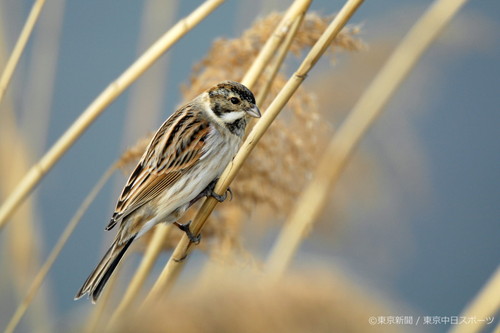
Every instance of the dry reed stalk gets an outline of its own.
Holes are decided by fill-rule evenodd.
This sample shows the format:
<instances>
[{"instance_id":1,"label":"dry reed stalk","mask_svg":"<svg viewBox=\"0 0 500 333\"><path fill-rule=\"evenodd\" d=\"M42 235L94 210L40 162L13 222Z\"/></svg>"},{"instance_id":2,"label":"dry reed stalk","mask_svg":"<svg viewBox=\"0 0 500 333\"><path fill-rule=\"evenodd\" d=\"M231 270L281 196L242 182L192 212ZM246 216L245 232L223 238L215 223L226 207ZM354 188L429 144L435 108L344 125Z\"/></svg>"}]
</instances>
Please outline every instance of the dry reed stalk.
<instances>
[{"instance_id":1,"label":"dry reed stalk","mask_svg":"<svg viewBox=\"0 0 500 333\"><path fill-rule=\"evenodd\" d=\"M31 35L34 27L38 19L45 2L45 0L36 0L32 7L29 15L22 30L20 35L10 56L0 78L0 104L4 96L20 58Z\"/></svg>"},{"instance_id":2,"label":"dry reed stalk","mask_svg":"<svg viewBox=\"0 0 500 333\"><path fill-rule=\"evenodd\" d=\"M332 41L363 1L361 0L348 0L341 10L307 55L295 73L291 77L249 134L238 153L222 174L214 190L217 193L224 193L250 153L282 109L326 50ZM188 238L184 235L179 242L163 271L145 300L145 304L153 300L163 293L172 284L187 260L178 261L179 259L184 258L190 253L191 248L191 244ZM207 198L198 212L191 226L193 233L198 234L209 216L217 204L216 200L212 198Z\"/></svg>"},{"instance_id":3,"label":"dry reed stalk","mask_svg":"<svg viewBox=\"0 0 500 333\"><path fill-rule=\"evenodd\" d=\"M258 79L285 38L297 17L304 15L307 11L312 0L296 0L289 8L276 28L273 33L259 53L257 57L250 67L241 81L242 85L243 84L252 90Z\"/></svg>"},{"instance_id":4,"label":"dry reed stalk","mask_svg":"<svg viewBox=\"0 0 500 333\"><path fill-rule=\"evenodd\" d=\"M145 253L140 265L128 286L126 291L122 299L113 314L109 323L110 327L113 327L116 322L129 308L132 303L136 298L147 277L150 273L157 259L163 248L164 241L172 229L172 225L160 224L155 227L154 233Z\"/></svg>"},{"instance_id":5,"label":"dry reed stalk","mask_svg":"<svg viewBox=\"0 0 500 333\"><path fill-rule=\"evenodd\" d=\"M459 317L473 318L472 317L485 319L486 317L495 318L494 315L500 311L500 265L490 278L471 302L464 310ZM486 323L478 321L477 322L465 325L454 325L450 331L450 333L469 333L480 332ZM496 333L500 326L497 326Z\"/></svg>"},{"instance_id":6,"label":"dry reed stalk","mask_svg":"<svg viewBox=\"0 0 500 333\"><path fill-rule=\"evenodd\" d=\"M10 278L5 280L10 282L10 288L16 301L22 299L30 282L40 264L39 258L42 251L42 241L39 226L34 223L36 219L36 210L33 199L29 199L12 218L16 223L6 230L2 250L5 255L5 267L0 268ZM18 179L20 179L31 163L31 152L16 124L16 118L8 98L4 102L4 112L0 113L0 197L6 196L14 187ZM43 288L27 320L32 330L37 330L41 332L51 331L52 323L47 290ZM0 50L2 49L1 40L0 36Z\"/></svg>"},{"instance_id":7,"label":"dry reed stalk","mask_svg":"<svg viewBox=\"0 0 500 333\"><path fill-rule=\"evenodd\" d=\"M290 49L291 44L297 33L298 29L301 25L305 15L305 11L295 19L282 45L278 50L275 60L270 64L268 69L269 73L267 78L263 87L259 89L259 93L257 94L256 99L259 104L264 104L273 83ZM249 127L250 130L253 126L254 122L252 122L252 127Z\"/></svg>"},{"instance_id":8,"label":"dry reed stalk","mask_svg":"<svg viewBox=\"0 0 500 333\"><path fill-rule=\"evenodd\" d=\"M338 178L350 155L364 134L380 113L382 109L424 52L438 35L441 30L459 10L466 0L437 0L424 14L412 28L394 51L373 81L358 101L330 142L324 157L319 163L312 181L302 194L272 249L266 264L266 269L272 279L278 279L282 274L290 262L300 243L324 207L332 186Z\"/></svg>"},{"instance_id":9,"label":"dry reed stalk","mask_svg":"<svg viewBox=\"0 0 500 333\"><path fill-rule=\"evenodd\" d=\"M55 80L57 67L59 63L59 46L61 39L62 26L64 18L65 0L51 0L45 7L45 11L41 16L31 42L32 46L30 52L31 56L27 68L30 69L22 87L22 101L20 110L17 111L21 116L20 123L23 133L30 133L27 137L30 147L36 156L42 153L45 149L47 141L52 109L52 102L54 95Z\"/></svg>"},{"instance_id":10,"label":"dry reed stalk","mask_svg":"<svg viewBox=\"0 0 500 333\"><path fill-rule=\"evenodd\" d=\"M0 208L0 230L1 230L13 212L41 180L44 176L90 125L104 110L108 106L164 53L182 37L206 17L221 4L225 0L207 0L188 16L181 20L161 37L119 77L113 82L97 97L39 161L30 169L3 204Z\"/></svg>"},{"instance_id":11,"label":"dry reed stalk","mask_svg":"<svg viewBox=\"0 0 500 333\"><path fill-rule=\"evenodd\" d=\"M162 114L162 106L167 79L169 75L168 71L170 54L166 53L155 65L154 69L147 72L136 83L130 90L129 100L125 114L124 126L122 134L122 144L124 148L130 146L130 142L134 142L141 136L157 124ZM144 2L144 7L141 20L141 24L137 46L138 55L152 43L157 36L161 34L165 27L172 26L175 22L176 15L178 12L178 1L163 1L149 0ZM142 110L148 110L144 113Z\"/></svg>"},{"instance_id":12,"label":"dry reed stalk","mask_svg":"<svg viewBox=\"0 0 500 333\"><path fill-rule=\"evenodd\" d=\"M112 175L116 167L111 167L105 172L87 196L70 221L56 243L48 257L39 270L32 282L24 298L17 308L6 328L5 332L13 332L19 323L37 293L49 271L65 245L84 215L88 208L102 188Z\"/></svg>"},{"instance_id":13,"label":"dry reed stalk","mask_svg":"<svg viewBox=\"0 0 500 333\"><path fill-rule=\"evenodd\" d=\"M43 244L39 227L36 223L36 211L33 200L27 200L12 218L16 223L6 230L5 239L2 250L6 264L5 268L9 278L3 282L11 281L9 288L14 292L15 301L9 304L9 315L14 311L16 302L21 302L32 279L40 265L40 255ZM0 127L0 193L4 194L14 186L16 181L28 167L31 155L27 146L19 133L15 130L15 126L3 116ZM47 290L44 288L37 299L28 318L29 326L32 330L36 329L41 332L49 332L51 325L52 317L50 312Z\"/></svg>"}]
</instances>

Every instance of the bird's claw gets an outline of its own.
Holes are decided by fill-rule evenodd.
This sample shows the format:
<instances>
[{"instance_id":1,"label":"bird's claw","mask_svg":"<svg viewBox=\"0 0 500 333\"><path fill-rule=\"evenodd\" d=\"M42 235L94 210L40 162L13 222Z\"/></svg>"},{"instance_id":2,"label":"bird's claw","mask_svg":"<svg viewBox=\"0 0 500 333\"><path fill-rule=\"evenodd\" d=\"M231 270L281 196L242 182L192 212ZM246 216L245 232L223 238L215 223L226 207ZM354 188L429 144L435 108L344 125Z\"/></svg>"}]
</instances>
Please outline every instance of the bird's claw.
<instances>
[{"instance_id":1,"label":"bird's claw","mask_svg":"<svg viewBox=\"0 0 500 333\"><path fill-rule=\"evenodd\" d=\"M194 236L190 229L190 225L192 221L186 222L188 223L183 224L176 222L172 223L175 225L181 230L185 232L186 235L192 243L199 244L201 239L201 234ZM179 260L181 261L185 258L183 258Z\"/></svg>"},{"instance_id":2,"label":"bird's claw","mask_svg":"<svg viewBox=\"0 0 500 333\"><path fill-rule=\"evenodd\" d=\"M209 197L210 196L217 200L220 203L226 200L228 193L230 194L230 202L233 198L233 194L232 191L230 187L229 186L223 196L214 192L212 188L210 195L209 193Z\"/></svg>"}]
</instances>

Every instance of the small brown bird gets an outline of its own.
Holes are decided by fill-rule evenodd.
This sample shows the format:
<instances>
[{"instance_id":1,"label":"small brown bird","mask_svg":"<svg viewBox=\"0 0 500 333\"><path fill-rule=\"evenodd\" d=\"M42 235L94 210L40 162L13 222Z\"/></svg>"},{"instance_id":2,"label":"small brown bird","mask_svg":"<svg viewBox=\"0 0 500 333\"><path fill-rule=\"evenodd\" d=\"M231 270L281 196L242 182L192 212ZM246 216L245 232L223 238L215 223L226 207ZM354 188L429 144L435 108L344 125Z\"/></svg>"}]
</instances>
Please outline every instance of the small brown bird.
<instances>
[{"instance_id":1,"label":"small brown bird","mask_svg":"<svg viewBox=\"0 0 500 333\"><path fill-rule=\"evenodd\" d=\"M96 302L106 283L131 243L149 230L155 225L162 222L173 222L182 229L193 242L199 241L199 236L194 236L189 229L189 224L178 224L178 220L191 205L203 196L212 196L221 202L226 198L213 192L216 182L227 165L234 157L240 147L249 117L260 117L260 112L256 104L253 93L242 84L231 81L224 81L209 89L175 112L165 121L155 134L142 157L132 173L122 191L111 219L105 230L110 230L119 222L118 232L112 245L78 292L75 300L87 294Z\"/></svg>"}]
</instances>

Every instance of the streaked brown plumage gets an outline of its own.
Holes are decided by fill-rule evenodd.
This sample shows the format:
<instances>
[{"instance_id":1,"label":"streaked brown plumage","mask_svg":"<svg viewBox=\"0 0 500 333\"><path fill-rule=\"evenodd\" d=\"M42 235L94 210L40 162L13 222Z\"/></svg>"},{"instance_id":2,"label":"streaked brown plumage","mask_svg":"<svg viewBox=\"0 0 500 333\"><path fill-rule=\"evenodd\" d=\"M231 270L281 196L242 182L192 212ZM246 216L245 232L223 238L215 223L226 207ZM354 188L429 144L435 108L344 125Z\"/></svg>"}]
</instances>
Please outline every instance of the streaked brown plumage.
<instances>
[{"instance_id":1,"label":"streaked brown plumage","mask_svg":"<svg viewBox=\"0 0 500 333\"><path fill-rule=\"evenodd\" d=\"M106 229L109 230L119 223L119 230L111 247L80 289L75 298L79 298L86 294L92 297L93 303L97 300L107 281L131 243L159 222L176 222L192 204L202 196L212 194L213 185L224 169L235 155L241 144L248 117L260 117L260 112L255 104L255 99L251 91L241 84L231 81L224 81L201 94L171 115L155 134L138 164L130 176L118 200L115 211Z\"/></svg>"}]
</instances>

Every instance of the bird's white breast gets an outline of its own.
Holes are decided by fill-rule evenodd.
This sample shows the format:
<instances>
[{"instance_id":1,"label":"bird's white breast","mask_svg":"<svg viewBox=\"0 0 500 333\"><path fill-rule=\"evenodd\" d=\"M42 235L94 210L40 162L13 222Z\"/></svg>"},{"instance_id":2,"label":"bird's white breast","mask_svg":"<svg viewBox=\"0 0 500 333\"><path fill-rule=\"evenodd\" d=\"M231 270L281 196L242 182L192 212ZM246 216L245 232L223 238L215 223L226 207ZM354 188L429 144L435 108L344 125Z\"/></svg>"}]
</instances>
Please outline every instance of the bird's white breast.
<instances>
[{"instance_id":1,"label":"bird's white breast","mask_svg":"<svg viewBox=\"0 0 500 333\"><path fill-rule=\"evenodd\" d=\"M200 193L215 179L219 177L226 167L236 154L241 143L241 138L232 134L228 131L220 131L214 126L211 128L203 149L203 154L199 161L174 184L163 193L159 201L159 214L165 222L172 222L178 219L178 214L183 214L189 203L192 200ZM171 214L178 209L175 216Z\"/></svg>"}]
</instances>

